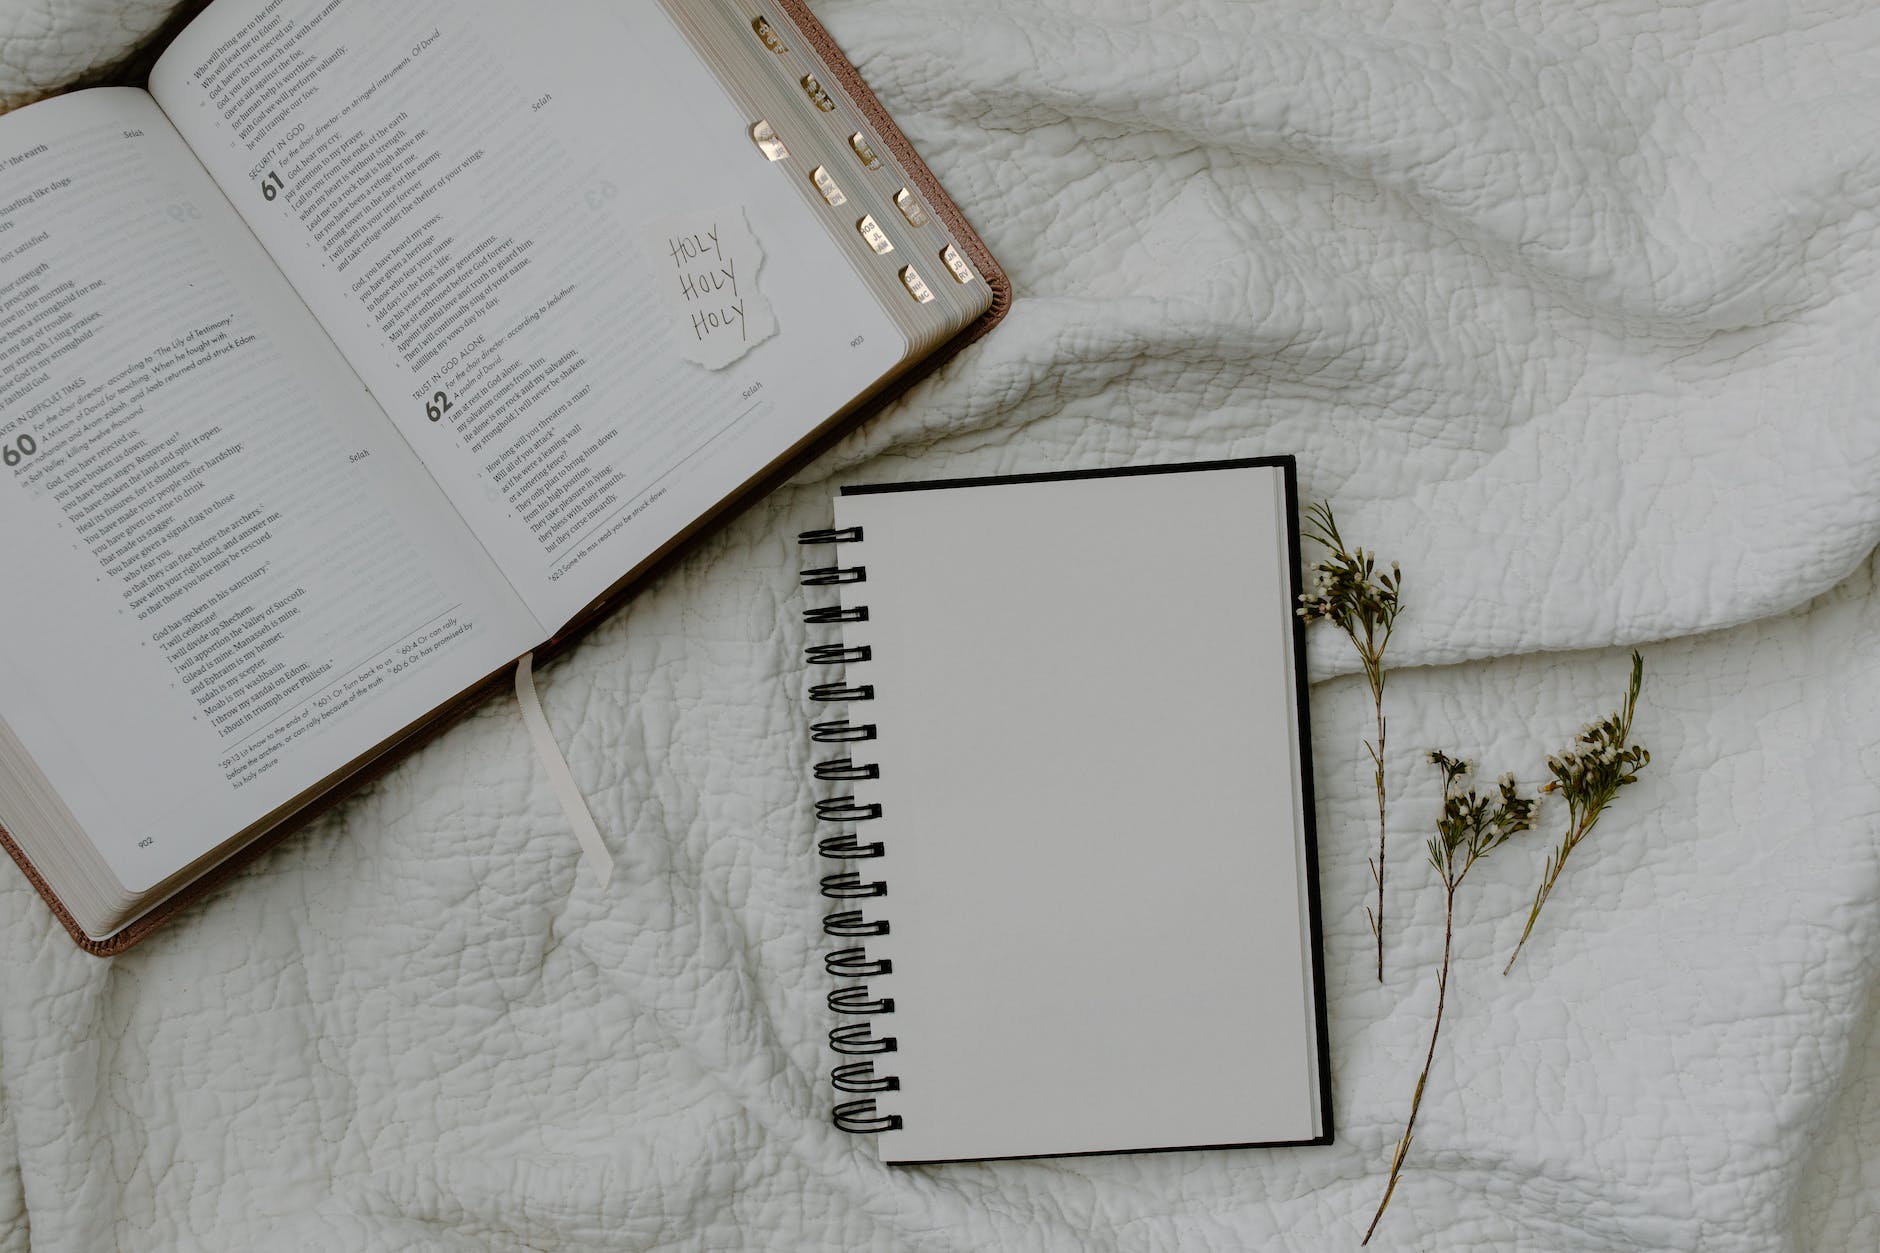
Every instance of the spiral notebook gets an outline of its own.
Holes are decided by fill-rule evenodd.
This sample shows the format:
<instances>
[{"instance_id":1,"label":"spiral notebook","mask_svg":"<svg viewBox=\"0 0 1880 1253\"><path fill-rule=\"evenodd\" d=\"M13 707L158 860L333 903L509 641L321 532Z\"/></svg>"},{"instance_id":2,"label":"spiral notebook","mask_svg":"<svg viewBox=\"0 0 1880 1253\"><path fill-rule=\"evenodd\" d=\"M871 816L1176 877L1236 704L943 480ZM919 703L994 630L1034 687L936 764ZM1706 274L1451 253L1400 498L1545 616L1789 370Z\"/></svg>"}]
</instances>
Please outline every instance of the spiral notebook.
<instances>
[{"instance_id":1,"label":"spiral notebook","mask_svg":"<svg viewBox=\"0 0 1880 1253\"><path fill-rule=\"evenodd\" d=\"M847 488L835 501L835 527L803 534L818 827L837 1126L875 1134L883 1161L909 1163L1239 1146L1331 1143L1332 1129L1302 631L1294 609L1299 588L1295 469L1290 457Z\"/></svg>"}]
</instances>

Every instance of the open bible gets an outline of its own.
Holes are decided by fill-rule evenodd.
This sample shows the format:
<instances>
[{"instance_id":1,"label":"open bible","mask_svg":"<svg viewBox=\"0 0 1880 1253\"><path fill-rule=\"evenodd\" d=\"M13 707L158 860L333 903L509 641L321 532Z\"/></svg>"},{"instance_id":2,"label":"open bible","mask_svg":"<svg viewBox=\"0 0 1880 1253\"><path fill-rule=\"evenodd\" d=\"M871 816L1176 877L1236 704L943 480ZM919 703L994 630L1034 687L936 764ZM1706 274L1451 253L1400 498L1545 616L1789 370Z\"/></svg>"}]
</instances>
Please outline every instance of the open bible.
<instances>
[{"instance_id":1,"label":"open bible","mask_svg":"<svg viewBox=\"0 0 1880 1253\"><path fill-rule=\"evenodd\" d=\"M570 638L680 546L1004 313L1010 295L996 264L818 24L796 0L355 3L350 0L216 0L167 47L144 90L110 87L59 97L0 118L0 825L0 838L82 946L106 954L143 938L187 893L479 694L520 656Z\"/></svg>"}]
</instances>

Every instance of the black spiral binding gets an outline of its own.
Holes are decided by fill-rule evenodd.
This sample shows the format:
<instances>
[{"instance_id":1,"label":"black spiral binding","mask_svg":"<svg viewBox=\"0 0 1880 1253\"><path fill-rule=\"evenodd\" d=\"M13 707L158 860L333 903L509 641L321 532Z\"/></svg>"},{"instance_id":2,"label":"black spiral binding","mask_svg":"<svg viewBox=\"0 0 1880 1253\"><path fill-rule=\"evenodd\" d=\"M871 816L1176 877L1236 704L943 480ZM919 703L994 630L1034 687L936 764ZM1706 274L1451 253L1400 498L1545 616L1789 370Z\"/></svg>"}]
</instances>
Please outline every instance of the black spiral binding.
<instances>
[{"instance_id":1,"label":"black spiral binding","mask_svg":"<svg viewBox=\"0 0 1880 1253\"><path fill-rule=\"evenodd\" d=\"M825 915L824 933L848 943L825 956L825 970L844 984L828 993L828 1008L848 1019L829 1033L830 1048L847 1057L893 1053L898 1048L894 1036L874 1032L873 1020L894 1013L894 998L875 994L864 980L892 974L892 960L872 956L855 940L890 934L889 921L848 906ZM836 1103L832 1119L838 1128L856 1134L900 1129L902 1116L879 1111L876 1094L899 1090L899 1077L877 1073L873 1060L844 1061L830 1072L835 1090L856 1098ZM885 854L883 843L861 840L853 825L881 818L881 804L858 802L853 794L838 794L816 801L817 820L849 828L818 840L818 854L839 866L852 867ZM821 877L821 895L836 902L863 902L888 895L887 885L856 868L845 868ZM879 779L879 766L845 754L818 761L813 770L817 781L834 783ZM850 683L845 675L809 685L808 699L819 704L853 704L875 699L872 684ZM843 641L809 645L806 660L811 667L845 667L871 661L872 648ZM876 725L844 719L814 722L810 736L817 744L857 744L877 739ZM866 582L866 566L833 564L805 569L800 579L804 587L825 587ZM812 627L868 622L867 606L807 608L803 620ZM804 531L798 541L805 546L859 543L864 539L862 527Z\"/></svg>"}]
</instances>

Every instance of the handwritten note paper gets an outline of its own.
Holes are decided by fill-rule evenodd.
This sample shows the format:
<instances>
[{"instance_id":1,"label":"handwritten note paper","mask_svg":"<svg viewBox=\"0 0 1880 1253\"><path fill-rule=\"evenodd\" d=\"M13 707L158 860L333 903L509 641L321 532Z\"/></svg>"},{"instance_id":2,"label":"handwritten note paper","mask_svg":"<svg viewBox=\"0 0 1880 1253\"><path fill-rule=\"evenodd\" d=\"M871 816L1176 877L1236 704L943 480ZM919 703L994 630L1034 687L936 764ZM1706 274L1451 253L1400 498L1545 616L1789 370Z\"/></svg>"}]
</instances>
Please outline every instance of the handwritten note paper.
<instances>
[{"instance_id":1,"label":"handwritten note paper","mask_svg":"<svg viewBox=\"0 0 1880 1253\"><path fill-rule=\"evenodd\" d=\"M778 331L774 310L758 285L764 255L741 207L682 214L648 225L642 243L656 274L675 337L686 357L711 370L721 369L740 359L752 348Z\"/></svg>"}]
</instances>

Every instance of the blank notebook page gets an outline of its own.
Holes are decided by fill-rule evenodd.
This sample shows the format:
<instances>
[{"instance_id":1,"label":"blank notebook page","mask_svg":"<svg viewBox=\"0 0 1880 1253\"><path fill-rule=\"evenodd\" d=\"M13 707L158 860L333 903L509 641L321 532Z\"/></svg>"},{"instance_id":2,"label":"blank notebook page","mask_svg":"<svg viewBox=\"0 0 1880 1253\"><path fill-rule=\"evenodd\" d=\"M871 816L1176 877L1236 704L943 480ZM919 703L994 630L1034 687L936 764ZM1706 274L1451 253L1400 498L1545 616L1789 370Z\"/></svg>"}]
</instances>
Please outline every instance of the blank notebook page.
<instances>
[{"instance_id":1,"label":"blank notebook page","mask_svg":"<svg viewBox=\"0 0 1880 1253\"><path fill-rule=\"evenodd\" d=\"M845 559L866 567L866 581L844 587L844 604L869 606L868 622L846 626L846 642L872 649L846 676L876 689L849 717L879 725L879 739L853 745L856 760L879 762L880 779L855 785L858 799L884 808L859 834L887 851L863 867L889 891L870 905L893 929L867 946L893 966L868 986L895 1003L874 1029L897 1038L899 1051L874 1060L901 1085L880 1099L905 1125L879 1137L884 1160L904 1162L1317 1140L1326 1136L1308 884L1286 476L1278 465L1264 465L849 493L837 499L837 525L865 528Z\"/></svg>"}]
</instances>

